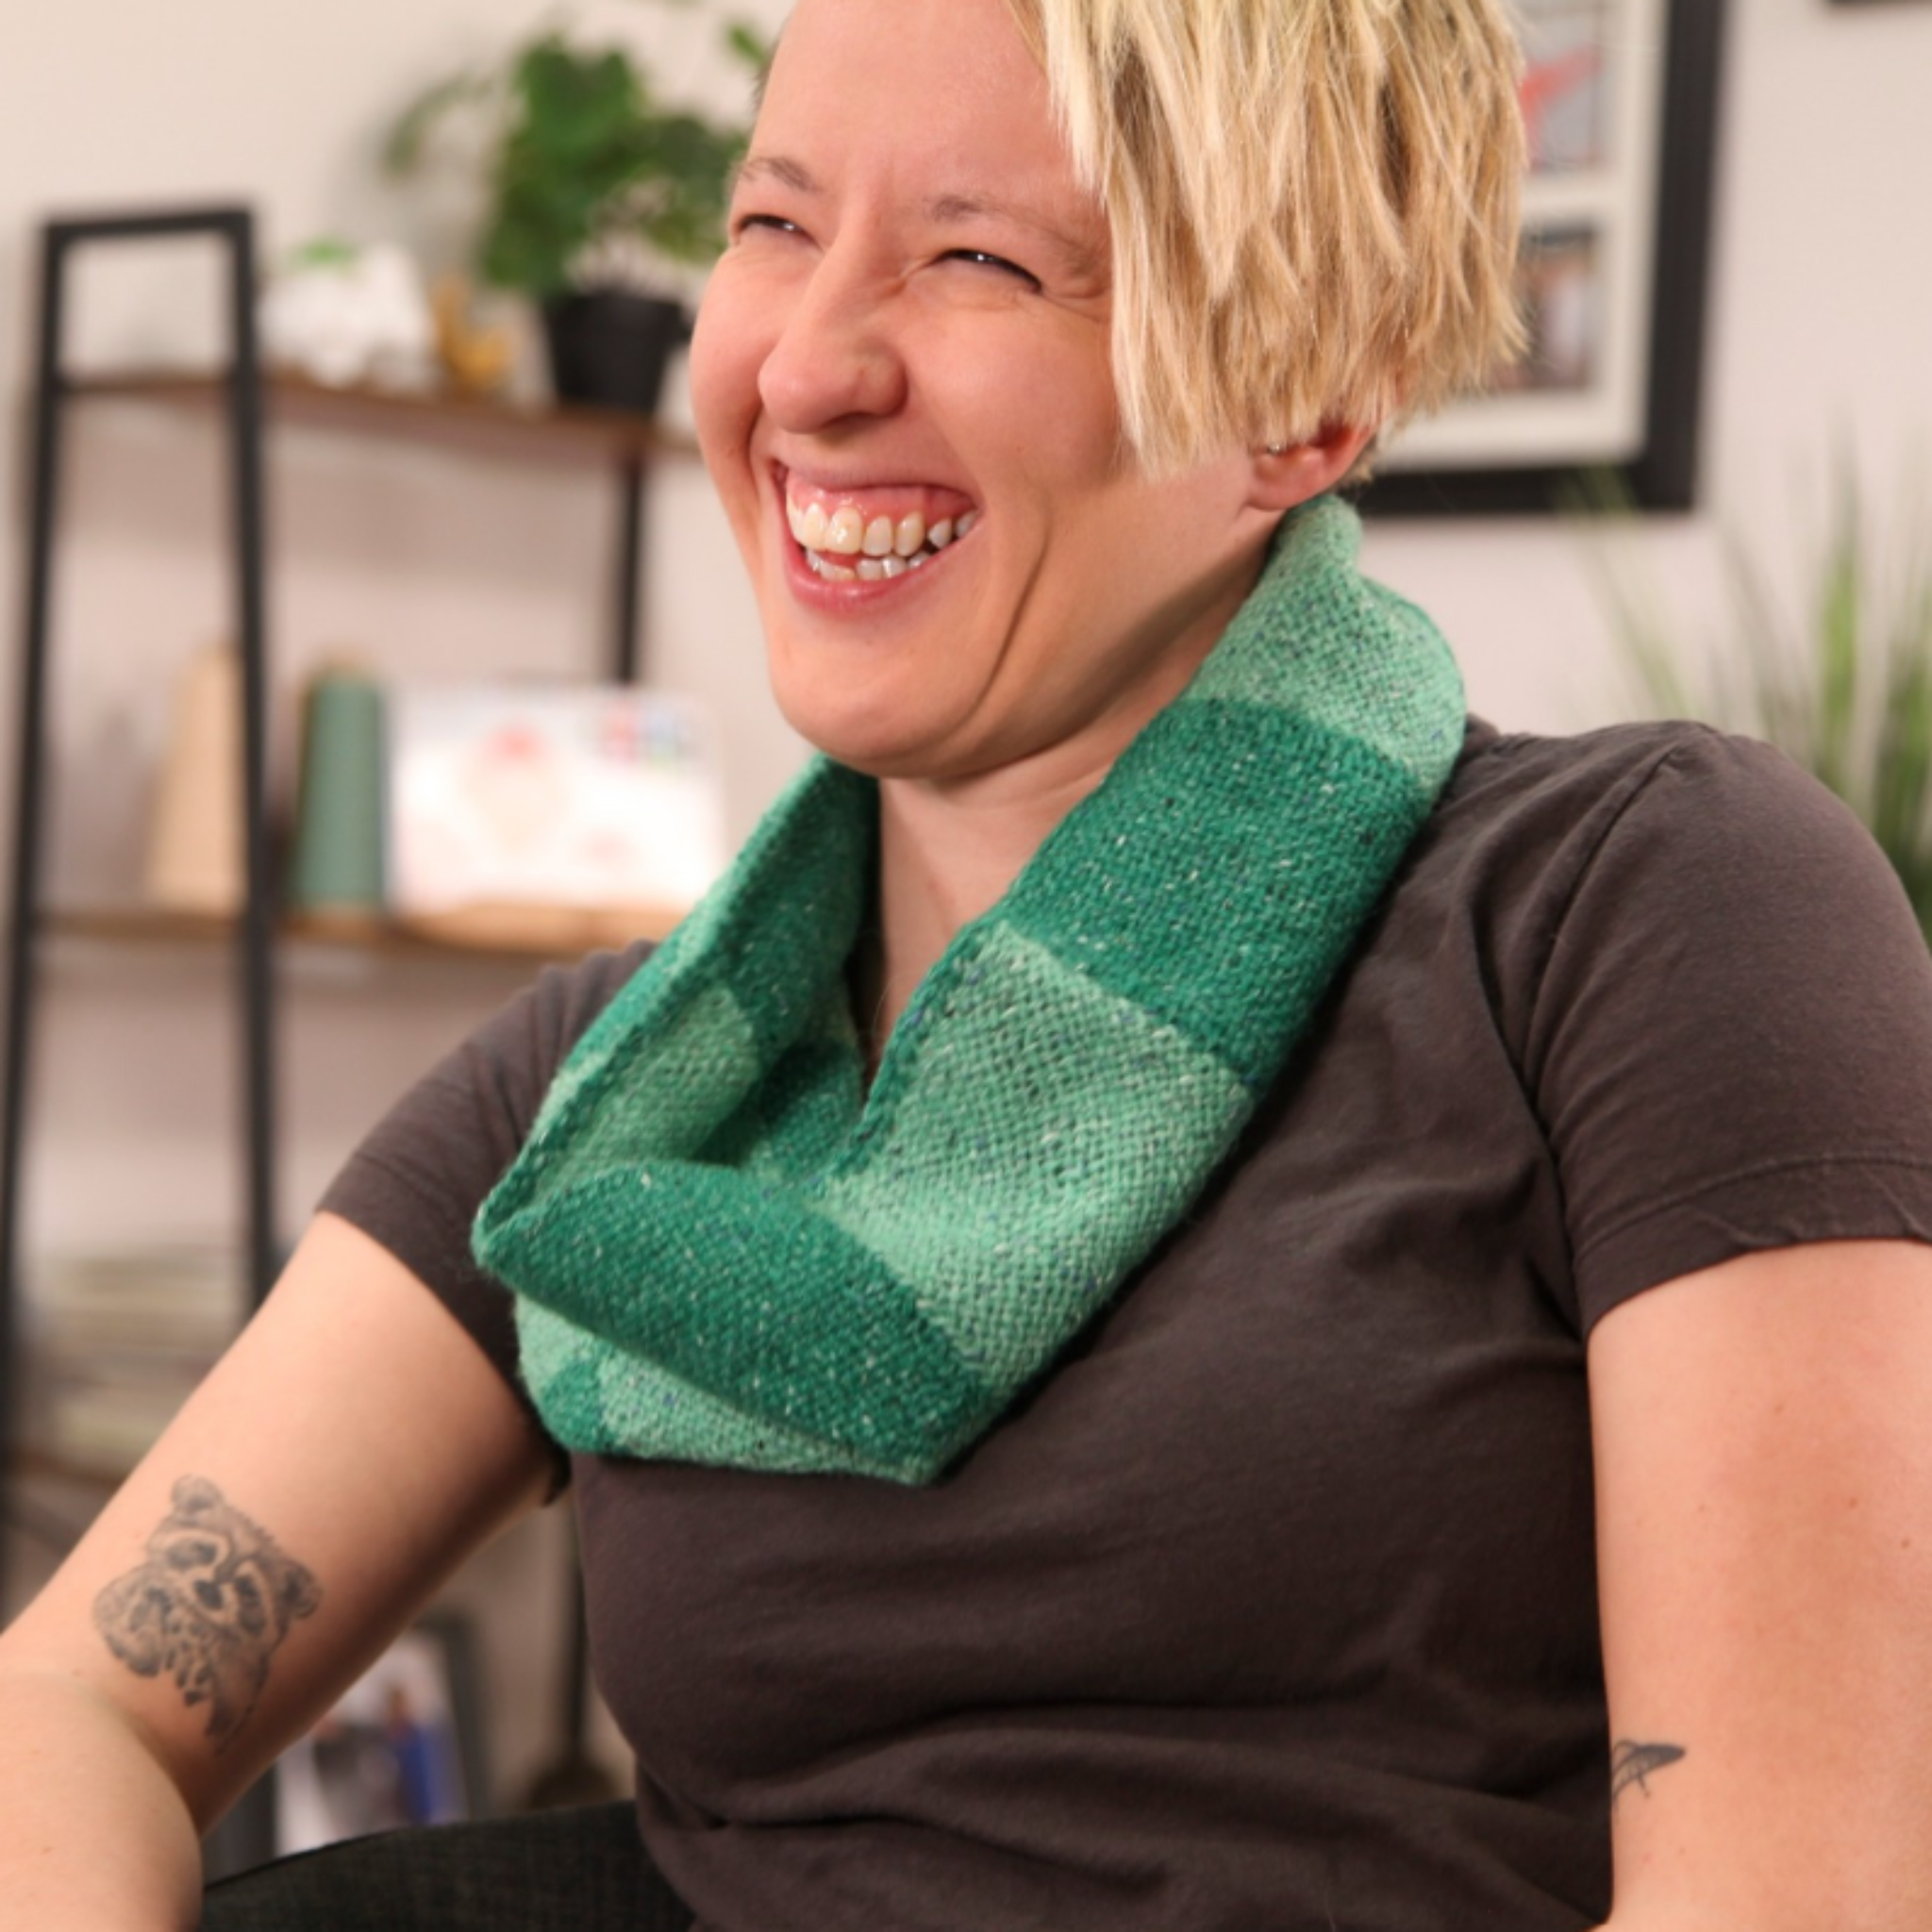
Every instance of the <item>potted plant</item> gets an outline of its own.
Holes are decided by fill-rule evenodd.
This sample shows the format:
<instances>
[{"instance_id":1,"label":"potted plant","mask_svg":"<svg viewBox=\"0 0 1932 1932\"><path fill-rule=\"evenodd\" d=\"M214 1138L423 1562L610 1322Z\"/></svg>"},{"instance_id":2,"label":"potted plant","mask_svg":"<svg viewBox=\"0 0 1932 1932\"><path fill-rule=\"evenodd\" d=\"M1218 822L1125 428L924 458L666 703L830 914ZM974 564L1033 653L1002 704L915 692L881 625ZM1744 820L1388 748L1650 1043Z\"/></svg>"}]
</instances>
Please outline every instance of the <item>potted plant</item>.
<instances>
[{"instance_id":1,"label":"potted plant","mask_svg":"<svg viewBox=\"0 0 1932 1932\"><path fill-rule=\"evenodd\" d=\"M1840 459L1829 522L1819 543L1799 614L1774 591L1766 567L1739 541L1726 546L1732 606L1728 635L1713 652L1682 632L1638 557L1598 546L1596 556L1615 638L1648 713L1697 718L1773 742L1845 801L1860 818L1895 870L1928 940L1932 940L1932 557L1916 528L1891 557L1881 556L1849 460ZM1588 506L1629 528L1627 501L1599 486Z\"/></svg>"},{"instance_id":2,"label":"potted plant","mask_svg":"<svg viewBox=\"0 0 1932 1932\"><path fill-rule=\"evenodd\" d=\"M730 175L748 130L660 102L645 67L625 48L580 46L553 27L514 47L500 65L459 73L428 89L399 117L387 145L384 163L391 174L409 175L424 165L436 136L454 116L481 122L489 200L474 257L485 283L526 295L541 311L556 392L561 399L654 410L668 357L689 335L689 320L673 280L676 270L706 267L721 249ZM768 53L754 28L733 22L724 31L732 54L756 68Z\"/></svg>"}]
</instances>

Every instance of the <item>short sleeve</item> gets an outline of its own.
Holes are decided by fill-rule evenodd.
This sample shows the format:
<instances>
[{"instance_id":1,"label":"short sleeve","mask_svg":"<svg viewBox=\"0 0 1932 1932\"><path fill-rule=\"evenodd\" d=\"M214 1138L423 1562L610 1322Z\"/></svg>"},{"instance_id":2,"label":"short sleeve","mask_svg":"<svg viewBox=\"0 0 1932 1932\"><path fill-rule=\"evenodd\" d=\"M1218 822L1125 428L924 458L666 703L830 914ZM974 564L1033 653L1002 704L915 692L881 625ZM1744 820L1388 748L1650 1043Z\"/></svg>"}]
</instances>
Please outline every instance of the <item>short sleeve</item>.
<instances>
[{"instance_id":1,"label":"short sleeve","mask_svg":"<svg viewBox=\"0 0 1932 1932\"><path fill-rule=\"evenodd\" d=\"M1767 745L1687 731L1626 799L1582 866L1558 920L1531 1017L1525 1074L1557 1163L1585 1328L1640 1291L1746 1252L1827 1239L1932 1238L1932 959L1894 874L1847 808Z\"/></svg>"},{"instance_id":2,"label":"short sleeve","mask_svg":"<svg viewBox=\"0 0 1932 1932\"><path fill-rule=\"evenodd\" d=\"M597 953L575 967L548 969L406 1093L358 1148L323 1195L319 1208L349 1221L399 1258L443 1302L521 1396L512 1304L508 1291L478 1268L471 1253L470 1229L477 1208L523 1146L552 1077L585 1030L648 954L641 943L619 953Z\"/></svg>"}]
</instances>

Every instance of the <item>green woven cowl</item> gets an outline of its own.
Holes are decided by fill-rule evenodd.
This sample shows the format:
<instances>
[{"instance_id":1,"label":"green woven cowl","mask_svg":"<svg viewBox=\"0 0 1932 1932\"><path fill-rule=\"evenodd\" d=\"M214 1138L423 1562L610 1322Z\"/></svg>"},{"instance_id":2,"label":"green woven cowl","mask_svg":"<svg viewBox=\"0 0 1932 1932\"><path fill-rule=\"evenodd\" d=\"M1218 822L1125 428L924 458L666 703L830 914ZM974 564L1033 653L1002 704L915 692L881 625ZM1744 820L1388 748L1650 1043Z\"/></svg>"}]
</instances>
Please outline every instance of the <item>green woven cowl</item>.
<instances>
[{"instance_id":1,"label":"green woven cowl","mask_svg":"<svg viewBox=\"0 0 1932 1932\"><path fill-rule=\"evenodd\" d=\"M1058 1356L1194 1199L1301 1035L1444 783L1461 742L1463 697L1452 658L1426 618L1357 573L1358 522L1343 505L1323 498L1286 520L1259 585L1185 692L1148 725L1098 789L1059 824L997 907L958 933L893 1031L868 1096L845 975L870 897L877 809L873 781L822 759L774 807L718 888L617 995L557 1075L525 1150L478 1212L477 1259L516 1292L524 1376L551 1432L571 1450L782 1471L859 1473L920 1483L941 1474Z\"/></svg>"}]
</instances>

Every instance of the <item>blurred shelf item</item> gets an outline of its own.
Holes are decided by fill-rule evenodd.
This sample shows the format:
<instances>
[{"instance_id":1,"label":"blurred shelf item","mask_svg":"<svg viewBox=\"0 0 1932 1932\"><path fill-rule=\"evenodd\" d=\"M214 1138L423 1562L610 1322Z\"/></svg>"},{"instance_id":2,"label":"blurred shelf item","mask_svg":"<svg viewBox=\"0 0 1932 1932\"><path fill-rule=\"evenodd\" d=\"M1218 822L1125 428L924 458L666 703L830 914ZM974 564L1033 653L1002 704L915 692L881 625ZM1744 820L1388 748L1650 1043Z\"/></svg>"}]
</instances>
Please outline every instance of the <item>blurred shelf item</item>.
<instances>
[{"instance_id":1,"label":"blurred shelf item","mask_svg":"<svg viewBox=\"0 0 1932 1932\"><path fill-rule=\"evenodd\" d=\"M145 1454L239 1331L248 1301L241 1246L231 1240L150 1241L102 1251L56 1250L39 1259L28 1296L28 1357L33 1367L22 1437L52 1468L76 1474L125 1472Z\"/></svg>"},{"instance_id":2,"label":"blurred shelf item","mask_svg":"<svg viewBox=\"0 0 1932 1932\"><path fill-rule=\"evenodd\" d=\"M287 424L418 441L527 461L600 464L696 458L695 441L631 412L558 405L514 405L448 391L413 391L325 385L295 375L265 374L260 380L265 415L270 427ZM200 411L225 408L230 381L225 374L177 369L67 376L62 392L70 399L132 400Z\"/></svg>"},{"instance_id":3,"label":"blurred shelf item","mask_svg":"<svg viewBox=\"0 0 1932 1932\"><path fill-rule=\"evenodd\" d=\"M682 915L667 908L638 907L597 908L480 903L445 912L415 914L392 924L397 943L410 948L443 952L469 951L542 958L574 958L595 950L619 950L641 939L662 941L678 923Z\"/></svg>"},{"instance_id":4,"label":"blurred shelf item","mask_svg":"<svg viewBox=\"0 0 1932 1932\"><path fill-rule=\"evenodd\" d=\"M341 915L299 915L279 920L276 930L283 943L361 951L387 958L445 961L452 958L497 959L519 966L578 958L586 952L666 938L684 914L672 908L586 908L479 906L450 913L404 920ZM142 908L105 906L58 909L42 915L42 928L48 937L125 945L229 946L234 941L238 923L230 918Z\"/></svg>"},{"instance_id":5,"label":"blurred shelf item","mask_svg":"<svg viewBox=\"0 0 1932 1932\"><path fill-rule=\"evenodd\" d=\"M29 1427L24 1438L13 1446L8 1459L7 1473L14 1483L26 1482L69 1486L90 1492L85 1504L58 1515L45 1511L43 1528L37 1531L58 1556L64 1556L87 1530L104 1493L112 1493L131 1472L134 1463L103 1460L76 1461L52 1452L43 1442L35 1440L36 1431Z\"/></svg>"}]
</instances>

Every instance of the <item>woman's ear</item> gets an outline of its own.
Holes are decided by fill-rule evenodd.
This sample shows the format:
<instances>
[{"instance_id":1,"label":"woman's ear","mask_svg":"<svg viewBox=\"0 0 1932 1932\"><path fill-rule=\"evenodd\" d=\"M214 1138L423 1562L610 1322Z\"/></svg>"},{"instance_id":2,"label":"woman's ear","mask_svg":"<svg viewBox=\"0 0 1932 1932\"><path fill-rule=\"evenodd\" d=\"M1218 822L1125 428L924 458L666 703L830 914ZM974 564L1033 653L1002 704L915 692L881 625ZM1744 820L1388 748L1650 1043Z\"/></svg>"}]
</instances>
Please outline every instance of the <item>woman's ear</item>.
<instances>
[{"instance_id":1,"label":"woman's ear","mask_svg":"<svg viewBox=\"0 0 1932 1932\"><path fill-rule=\"evenodd\" d=\"M1375 434L1374 428L1324 424L1312 439L1297 442L1269 444L1253 452L1251 502L1254 507L1277 515L1311 499L1339 483L1352 471Z\"/></svg>"}]
</instances>

